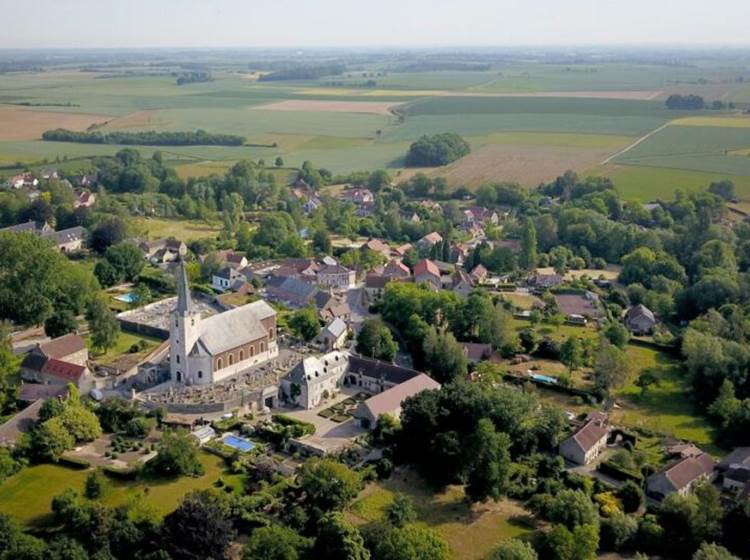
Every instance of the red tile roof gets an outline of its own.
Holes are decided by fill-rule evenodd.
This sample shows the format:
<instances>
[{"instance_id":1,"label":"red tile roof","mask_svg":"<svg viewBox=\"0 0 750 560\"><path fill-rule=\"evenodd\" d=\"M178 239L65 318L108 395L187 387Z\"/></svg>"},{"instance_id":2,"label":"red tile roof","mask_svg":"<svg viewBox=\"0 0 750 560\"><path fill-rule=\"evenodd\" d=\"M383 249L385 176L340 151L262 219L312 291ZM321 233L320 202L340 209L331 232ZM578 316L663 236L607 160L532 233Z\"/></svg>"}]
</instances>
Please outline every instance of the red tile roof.
<instances>
[{"instance_id":1,"label":"red tile roof","mask_svg":"<svg viewBox=\"0 0 750 560\"><path fill-rule=\"evenodd\" d=\"M56 377L69 381L75 382L79 380L86 370L85 366L74 364L53 358L50 358L42 368L41 372Z\"/></svg>"},{"instance_id":2,"label":"red tile roof","mask_svg":"<svg viewBox=\"0 0 750 560\"><path fill-rule=\"evenodd\" d=\"M440 271L436 264L429 260L425 259L418 262L414 267L414 275L417 276L427 273L431 274L439 278L440 276Z\"/></svg>"}]
</instances>

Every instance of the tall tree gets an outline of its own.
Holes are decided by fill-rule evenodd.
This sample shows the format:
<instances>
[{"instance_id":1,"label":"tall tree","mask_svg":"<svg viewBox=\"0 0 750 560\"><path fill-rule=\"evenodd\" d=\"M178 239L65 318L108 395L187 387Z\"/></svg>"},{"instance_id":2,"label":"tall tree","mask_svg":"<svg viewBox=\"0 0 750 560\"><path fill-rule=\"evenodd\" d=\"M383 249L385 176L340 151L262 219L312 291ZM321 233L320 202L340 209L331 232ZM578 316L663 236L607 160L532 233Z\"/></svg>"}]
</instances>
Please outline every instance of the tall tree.
<instances>
[{"instance_id":1,"label":"tall tree","mask_svg":"<svg viewBox=\"0 0 750 560\"><path fill-rule=\"evenodd\" d=\"M382 320L376 318L365 320L357 337L357 352L363 355L390 362L394 359L398 350L398 346L393 338L391 331Z\"/></svg>"},{"instance_id":2,"label":"tall tree","mask_svg":"<svg viewBox=\"0 0 750 560\"><path fill-rule=\"evenodd\" d=\"M479 421L475 432L467 443L473 459L468 476L466 488L466 495L474 501L483 501L489 498L497 501L505 493L510 462L510 451L511 441L507 434L497 432L491 420L484 418Z\"/></svg>"},{"instance_id":3,"label":"tall tree","mask_svg":"<svg viewBox=\"0 0 750 560\"><path fill-rule=\"evenodd\" d=\"M520 257L520 263L523 268L530 271L536 268L537 260L537 242L536 229L534 223L530 218L526 218L522 231L522 245Z\"/></svg>"},{"instance_id":4,"label":"tall tree","mask_svg":"<svg viewBox=\"0 0 750 560\"><path fill-rule=\"evenodd\" d=\"M91 340L94 347L101 351L105 351L114 346L119 336L120 330L119 322L113 313L102 298L95 298L88 305L85 316L91 333Z\"/></svg>"},{"instance_id":5,"label":"tall tree","mask_svg":"<svg viewBox=\"0 0 750 560\"><path fill-rule=\"evenodd\" d=\"M159 542L173 560L193 560L222 559L235 534L230 515L230 507L228 499L223 495L210 490L198 490L186 495L176 510L165 517Z\"/></svg>"},{"instance_id":6,"label":"tall tree","mask_svg":"<svg viewBox=\"0 0 750 560\"><path fill-rule=\"evenodd\" d=\"M327 514L319 521L318 534L312 553L312 558L327 558L341 560L370 560L370 552L365 548L363 539L357 528L344 518L342 512L332 512Z\"/></svg>"}]
</instances>

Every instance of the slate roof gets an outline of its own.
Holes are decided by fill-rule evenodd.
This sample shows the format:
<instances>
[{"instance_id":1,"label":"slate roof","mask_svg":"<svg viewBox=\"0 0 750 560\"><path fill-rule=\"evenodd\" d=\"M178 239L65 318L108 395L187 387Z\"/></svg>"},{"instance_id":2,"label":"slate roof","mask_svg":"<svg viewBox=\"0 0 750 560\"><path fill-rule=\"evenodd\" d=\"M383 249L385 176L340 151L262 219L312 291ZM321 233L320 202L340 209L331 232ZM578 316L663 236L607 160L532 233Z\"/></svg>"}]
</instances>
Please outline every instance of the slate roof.
<instances>
[{"instance_id":1,"label":"slate roof","mask_svg":"<svg viewBox=\"0 0 750 560\"><path fill-rule=\"evenodd\" d=\"M410 379L386 390L369 398L360 404L355 416L361 415L366 410L374 419L384 414L391 414L399 410L404 400L426 390L432 390L439 389L442 385L425 374L418 374Z\"/></svg>"},{"instance_id":2,"label":"slate roof","mask_svg":"<svg viewBox=\"0 0 750 560\"><path fill-rule=\"evenodd\" d=\"M349 372L359 373L365 376L378 379L382 378L386 382L394 384L400 384L422 373L409 368L360 356L353 355L349 357Z\"/></svg>"},{"instance_id":3,"label":"slate roof","mask_svg":"<svg viewBox=\"0 0 750 560\"><path fill-rule=\"evenodd\" d=\"M86 348L84 339L80 336L74 333L70 333L54 339L39 345L38 348L44 355L50 358L62 358L80 351Z\"/></svg>"},{"instance_id":4,"label":"slate roof","mask_svg":"<svg viewBox=\"0 0 750 560\"><path fill-rule=\"evenodd\" d=\"M655 317L652 311L642 304L638 304L629 308L626 313L625 319L627 323L628 322L644 317L652 323L656 323Z\"/></svg>"},{"instance_id":5,"label":"slate roof","mask_svg":"<svg viewBox=\"0 0 750 560\"><path fill-rule=\"evenodd\" d=\"M86 229L80 226L74 227L63 230L51 232L41 235L45 238L54 240L55 243L59 245L81 240L85 237Z\"/></svg>"},{"instance_id":6,"label":"slate roof","mask_svg":"<svg viewBox=\"0 0 750 560\"><path fill-rule=\"evenodd\" d=\"M745 465L750 466L750 447L738 447L721 460L717 466L720 471L728 468L732 465Z\"/></svg>"},{"instance_id":7,"label":"slate roof","mask_svg":"<svg viewBox=\"0 0 750 560\"><path fill-rule=\"evenodd\" d=\"M27 232L36 233L38 229L36 222L29 220L27 222L7 227L0 229L0 233L7 232L11 232L18 233Z\"/></svg>"},{"instance_id":8,"label":"slate roof","mask_svg":"<svg viewBox=\"0 0 750 560\"><path fill-rule=\"evenodd\" d=\"M337 339L346 333L348 328L346 323L340 318L336 317L324 328L329 333L336 339Z\"/></svg>"},{"instance_id":9,"label":"slate roof","mask_svg":"<svg viewBox=\"0 0 750 560\"><path fill-rule=\"evenodd\" d=\"M34 402L40 399L44 400L55 397L61 397L67 395L67 388L65 385L53 384L29 383L22 383L21 387L20 387L18 399L25 402Z\"/></svg>"},{"instance_id":10,"label":"slate roof","mask_svg":"<svg viewBox=\"0 0 750 560\"><path fill-rule=\"evenodd\" d=\"M0 426L0 446L11 446L15 444L19 435L32 429L38 419L40 410L45 401L41 399L31 404Z\"/></svg>"},{"instance_id":11,"label":"slate roof","mask_svg":"<svg viewBox=\"0 0 750 560\"><path fill-rule=\"evenodd\" d=\"M263 300L261 300L208 317L200 322L201 335L195 345L210 355L216 355L243 345L251 341L260 339L268 333L260 321L276 315L275 310Z\"/></svg>"},{"instance_id":12,"label":"slate roof","mask_svg":"<svg viewBox=\"0 0 750 560\"><path fill-rule=\"evenodd\" d=\"M295 277L287 276L275 276L268 280L267 285L275 288L281 291L291 295L296 299L303 301L305 301L310 298L317 289L315 285L305 282Z\"/></svg>"},{"instance_id":13,"label":"slate roof","mask_svg":"<svg viewBox=\"0 0 750 560\"><path fill-rule=\"evenodd\" d=\"M37 352L32 351L26 355L21 363L20 367L27 370L36 371L41 371L48 358L44 355Z\"/></svg>"},{"instance_id":14,"label":"slate roof","mask_svg":"<svg viewBox=\"0 0 750 560\"><path fill-rule=\"evenodd\" d=\"M371 273L366 276L365 281L365 287L375 289L383 289L391 281L391 277Z\"/></svg>"},{"instance_id":15,"label":"slate roof","mask_svg":"<svg viewBox=\"0 0 750 560\"><path fill-rule=\"evenodd\" d=\"M291 382L301 384L306 384L316 378L325 377L332 371L328 369L328 365L338 365L347 360L348 355L344 352L334 351L319 357L311 356L306 358L296 365L287 375L287 379Z\"/></svg>"}]
</instances>

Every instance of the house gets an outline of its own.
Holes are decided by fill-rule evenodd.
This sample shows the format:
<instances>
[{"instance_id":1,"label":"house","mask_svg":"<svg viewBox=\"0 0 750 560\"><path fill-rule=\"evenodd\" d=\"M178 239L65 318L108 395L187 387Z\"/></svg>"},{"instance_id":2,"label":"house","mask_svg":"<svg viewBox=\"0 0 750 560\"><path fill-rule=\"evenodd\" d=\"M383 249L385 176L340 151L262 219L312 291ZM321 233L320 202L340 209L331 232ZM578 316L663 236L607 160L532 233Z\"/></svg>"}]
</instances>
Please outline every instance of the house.
<instances>
[{"instance_id":1,"label":"house","mask_svg":"<svg viewBox=\"0 0 750 560\"><path fill-rule=\"evenodd\" d=\"M45 180L59 179L59 173L57 169L55 168L45 168L41 173L41 178Z\"/></svg>"},{"instance_id":2,"label":"house","mask_svg":"<svg viewBox=\"0 0 750 560\"><path fill-rule=\"evenodd\" d=\"M150 241L146 241L139 243L139 247L143 253L145 259L154 264L160 264L169 262L173 262L187 254L187 247L184 242L171 238L167 239L161 239Z\"/></svg>"},{"instance_id":3,"label":"house","mask_svg":"<svg viewBox=\"0 0 750 560\"><path fill-rule=\"evenodd\" d=\"M374 195L369 189L356 187L345 190L340 197L345 201L353 203L356 205L365 205L374 203Z\"/></svg>"},{"instance_id":4,"label":"house","mask_svg":"<svg viewBox=\"0 0 750 560\"><path fill-rule=\"evenodd\" d=\"M238 269L244 268L248 266L248 261L244 253L231 250L224 250L216 253L218 259L225 265Z\"/></svg>"},{"instance_id":5,"label":"house","mask_svg":"<svg viewBox=\"0 0 750 560\"><path fill-rule=\"evenodd\" d=\"M352 289L356 287L356 272L341 265L328 265L319 270L317 277L318 283L326 287L335 289L346 290Z\"/></svg>"},{"instance_id":6,"label":"house","mask_svg":"<svg viewBox=\"0 0 750 560\"><path fill-rule=\"evenodd\" d=\"M414 247L409 243L408 243L398 246L394 249L394 253L399 257L401 257L405 256L408 251Z\"/></svg>"},{"instance_id":7,"label":"house","mask_svg":"<svg viewBox=\"0 0 750 560\"><path fill-rule=\"evenodd\" d=\"M641 335L650 334L654 329L656 325L656 319L652 311L642 304L638 304L629 308L626 313L624 319L625 326L635 335Z\"/></svg>"},{"instance_id":8,"label":"house","mask_svg":"<svg viewBox=\"0 0 750 560\"><path fill-rule=\"evenodd\" d=\"M52 227L46 222L39 224L35 221L29 220L30 221L0 229L0 233L33 233L39 235L47 234L54 231Z\"/></svg>"},{"instance_id":9,"label":"house","mask_svg":"<svg viewBox=\"0 0 750 560\"><path fill-rule=\"evenodd\" d=\"M319 318L326 323L335 318L339 318L348 323L351 319L351 309L347 301L342 296L333 294L319 289L314 298L315 305L318 311Z\"/></svg>"},{"instance_id":10,"label":"house","mask_svg":"<svg viewBox=\"0 0 750 560\"><path fill-rule=\"evenodd\" d=\"M304 281L294 276L273 276L266 281L265 289L269 299L285 303L293 307L303 307L308 306L317 291L316 285Z\"/></svg>"},{"instance_id":11,"label":"house","mask_svg":"<svg viewBox=\"0 0 750 560\"><path fill-rule=\"evenodd\" d=\"M360 403L353 415L365 429L374 428L380 416L389 415L399 420L403 403L406 399L427 390L438 390L442 385L425 374L421 373L408 380L373 396Z\"/></svg>"},{"instance_id":12,"label":"house","mask_svg":"<svg viewBox=\"0 0 750 560\"><path fill-rule=\"evenodd\" d=\"M563 276L556 274L537 274L530 276L527 282L529 286L542 291L561 285L564 281Z\"/></svg>"},{"instance_id":13,"label":"house","mask_svg":"<svg viewBox=\"0 0 750 560\"><path fill-rule=\"evenodd\" d=\"M34 354L39 355L47 359L54 358L67 362L80 365L84 365L88 362L89 354L84 339L79 335L74 333L70 333L44 343L38 344L29 352L29 355Z\"/></svg>"},{"instance_id":14,"label":"house","mask_svg":"<svg viewBox=\"0 0 750 560\"><path fill-rule=\"evenodd\" d=\"M649 476L646 481L646 494L653 499L660 500L675 492L683 496L689 494L694 486L703 480L712 481L714 476L714 462L710 455L702 452L700 455L684 457L664 470Z\"/></svg>"},{"instance_id":15,"label":"house","mask_svg":"<svg viewBox=\"0 0 750 560\"><path fill-rule=\"evenodd\" d=\"M414 278L417 283L429 283L434 289L438 290L442 289L442 282L440 270L435 263L427 259L423 259L414 266Z\"/></svg>"},{"instance_id":16,"label":"house","mask_svg":"<svg viewBox=\"0 0 750 560\"><path fill-rule=\"evenodd\" d=\"M96 187L98 183L98 179L96 175L82 175L78 181L78 184L82 187L87 188L91 188Z\"/></svg>"},{"instance_id":17,"label":"house","mask_svg":"<svg viewBox=\"0 0 750 560\"><path fill-rule=\"evenodd\" d=\"M567 460L580 465L588 465L606 448L607 440L609 431L605 420L597 417L588 418L584 425L576 431L572 435L561 442L559 448L560 455Z\"/></svg>"},{"instance_id":18,"label":"house","mask_svg":"<svg viewBox=\"0 0 750 560\"><path fill-rule=\"evenodd\" d=\"M343 383L343 377L348 366L348 354L338 351L334 351L319 357L307 357L294 367L281 381L282 390L291 402L308 410L316 407L324 400L337 394Z\"/></svg>"},{"instance_id":19,"label":"house","mask_svg":"<svg viewBox=\"0 0 750 560\"><path fill-rule=\"evenodd\" d=\"M96 196L93 192L86 190L82 190L76 194L76 197L74 201L74 208L86 207L90 207L94 205L96 200Z\"/></svg>"},{"instance_id":20,"label":"house","mask_svg":"<svg viewBox=\"0 0 750 560\"><path fill-rule=\"evenodd\" d=\"M382 255L387 258L391 255L391 250L390 246L386 243L378 239L372 239L368 240L365 244L362 245L361 249L363 252L367 250L382 254Z\"/></svg>"},{"instance_id":21,"label":"house","mask_svg":"<svg viewBox=\"0 0 750 560\"><path fill-rule=\"evenodd\" d=\"M556 294L554 297L558 308L563 315L571 322L585 324L586 320L591 319L597 319L603 315L599 305L598 296L592 292L587 291L583 295L577 294Z\"/></svg>"},{"instance_id":22,"label":"house","mask_svg":"<svg viewBox=\"0 0 750 560\"><path fill-rule=\"evenodd\" d=\"M79 225L68 229L42 234L42 237L51 241L61 253L71 253L79 251L83 248L83 244L87 234L87 230Z\"/></svg>"},{"instance_id":23,"label":"house","mask_svg":"<svg viewBox=\"0 0 750 560\"><path fill-rule=\"evenodd\" d=\"M345 380L346 385L372 393L379 393L405 382L421 373L412 369L373 359L351 354Z\"/></svg>"},{"instance_id":24,"label":"house","mask_svg":"<svg viewBox=\"0 0 750 560\"><path fill-rule=\"evenodd\" d=\"M289 258L282 262L272 273L275 276L296 276L314 283L316 279L318 272L321 268L319 264L313 260L302 258Z\"/></svg>"},{"instance_id":25,"label":"house","mask_svg":"<svg viewBox=\"0 0 750 560\"><path fill-rule=\"evenodd\" d=\"M470 275L462 269L457 268L452 277L452 290L462 296L467 297L474 289L474 281Z\"/></svg>"},{"instance_id":26,"label":"house","mask_svg":"<svg viewBox=\"0 0 750 560\"><path fill-rule=\"evenodd\" d=\"M192 303L184 260L180 262L177 272L177 304L170 316L169 361L170 377L173 382L194 385L210 384L247 370L251 367L268 361L278 356L278 346L276 336L276 311L263 300L252 302L203 319L199 308Z\"/></svg>"},{"instance_id":27,"label":"house","mask_svg":"<svg viewBox=\"0 0 750 560\"><path fill-rule=\"evenodd\" d=\"M449 261L453 264L462 265L466 259L467 255L467 251L460 245L456 244L451 244L450 250Z\"/></svg>"},{"instance_id":28,"label":"house","mask_svg":"<svg viewBox=\"0 0 750 560\"><path fill-rule=\"evenodd\" d=\"M382 274L384 276L393 279L403 279L411 276L411 271L401 260L391 259L383 269Z\"/></svg>"},{"instance_id":29,"label":"house","mask_svg":"<svg viewBox=\"0 0 750 560\"><path fill-rule=\"evenodd\" d=\"M437 244L443 242L443 237L437 232L431 232L420 239L416 243L417 247L423 250L430 249Z\"/></svg>"},{"instance_id":30,"label":"house","mask_svg":"<svg viewBox=\"0 0 750 560\"><path fill-rule=\"evenodd\" d=\"M313 213L316 209L322 206L322 201L316 196L312 196L306 200L302 205L303 211L306 215Z\"/></svg>"},{"instance_id":31,"label":"house","mask_svg":"<svg viewBox=\"0 0 750 560\"><path fill-rule=\"evenodd\" d=\"M67 396L68 392L67 385L55 384L49 385L37 383L27 383L23 382L18 393L18 400L27 403L31 403L41 399L46 400L52 398L63 398Z\"/></svg>"},{"instance_id":32,"label":"house","mask_svg":"<svg viewBox=\"0 0 750 560\"><path fill-rule=\"evenodd\" d=\"M381 298L387 285L392 279L391 277L379 274L370 273L365 277L364 292L366 301L370 303L375 302Z\"/></svg>"},{"instance_id":33,"label":"house","mask_svg":"<svg viewBox=\"0 0 750 560\"><path fill-rule=\"evenodd\" d=\"M462 350L464 355L471 364L476 364L482 361L488 360L494 355L491 344L465 342L461 342Z\"/></svg>"},{"instance_id":34,"label":"house","mask_svg":"<svg viewBox=\"0 0 750 560\"><path fill-rule=\"evenodd\" d=\"M16 189L20 189L25 187L29 188L36 187L39 183L38 179L32 174L27 172L12 177L7 180L6 185L10 188Z\"/></svg>"},{"instance_id":35,"label":"house","mask_svg":"<svg viewBox=\"0 0 750 560\"><path fill-rule=\"evenodd\" d=\"M485 267L480 263L471 271L470 275L472 279L475 283L479 284L485 281L489 273Z\"/></svg>"},{"instance_id":36,"label":"house","mask_svg":"<svg viewBox=\"0 0 750 560\"><path fill-rule=\"evenodd\" d=\"M321 340L324 351L339 350L344 349L346 343L348 331L348 327L345 321L340 318L333 318L324 328L321 333Z\"/></svg>"},{"instance_id":37,"label":"house","mask_svg":"<svg viewBox=\"0 0 750 560\"><path fill-rule=\"evenodd\" d=\"M233 289L231 287L240 281L240 284L245 283L245 278L234 267L227 266L212 275L212 288L222 292Z\"/></svg>"},{"instance_id":38,"label":"house","mask_svg":"<svg viewBox=\"0 0 750 560\"><path fill-rule=\"evenodd\" d=\"M88 350L83 339L77 334L71 333L42 344L37 344L24 358L20 367L21 378L26 381L50 385L66 385L71 382L83 393L88 393L93 387L93 379L87 367L88 359Z\"/></svg>"},{"instance_id":39,"label":"house","mask_svg":"<svg viewBox=\"0 0 750 560\"><path fill-rule=\"evenodd\" d=\"M474 223L482 225L488 223L493 225L497 225L499 221L499 217L496 211L484 207L474 206L467 209L463 212L464 219L464 223Z\"/></svg>"},{"instance_id":40,"label":"house","mask_svg":"<svg viewBox=\"0 0 750 560\"><path fill-rule=\"evenodd\" d=\"M750 492L750 447L738 447L720 461L716 466L716 472L722 483L722 488L728 491L741 494L746 492Z\"/></svg>"}]
</instances>

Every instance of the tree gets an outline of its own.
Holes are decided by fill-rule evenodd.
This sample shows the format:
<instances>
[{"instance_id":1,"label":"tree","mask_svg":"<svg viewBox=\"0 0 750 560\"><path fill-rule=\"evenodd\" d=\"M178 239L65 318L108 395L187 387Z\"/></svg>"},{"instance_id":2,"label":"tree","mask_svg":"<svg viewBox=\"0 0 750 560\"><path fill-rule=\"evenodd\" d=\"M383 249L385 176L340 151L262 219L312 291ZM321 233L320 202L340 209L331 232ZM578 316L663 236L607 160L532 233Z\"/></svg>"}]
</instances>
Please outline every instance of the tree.
<instances>
[{"instance_id":1,"label":"tree","mask_svg":"<svg viewBox=\"0 0 750 560\"><path fill-rule=\"evenodd\" d=\"M626 355L622 350L604 340L600 345L599 349L595 357L594 368L595 386L602 391L607 392L614 388L621 387L627 379L629 371L629 363Z\"/></svg>"},{"instance_id":2,"label":"tree","mask_svg":"<svg viewBox=\"0 0 750 560\"><path fill-rule=\"evenodd\" d=\"M368 187L372 190L376 192L380 190L385 187L390 185L392 180L389 174L384 170L380 169L375 171L371 173L368 179Z\"/></svg>"},{"instance_id":3,"label":"tree","mask_svg":"<svg viewBox=\"0 0 750 560\"><path fill-rule=\"evenodd\" d=\"M537 560L538 558L537 554L533 547L528 543L517 539L508 539L501 544L490 556L490 560Z\"/></svg>"},{"instance_id":4,"label":"tree","mask_svg":"<svg viewBox=\"0 0 750 560\"><path fill-rule=\"evenodd\" d=\"M45 555L46 560L89 560L89 556L84 547L74 539L64 536L59 536L50 542L48 549Z\"/></svg>"},{"instance_id":5,"label":"tree","mask_svg":"<svg viewBox=\"0 0 750 560\"><path fill-rule=\"evenodd\" d=\"M374 557L378 560L448 560L451 556L450 550L446 542L432 530L410 525L389 530L383 539L376 547Z\"/></svg>"},{"instance_id":6,"label":"tree","mask_svg":"<svg viewBox=\"0 0 750 560\"><path fill-rule=\"evenodd\" d=\"M598 523L599 515L596 507L588 496L583 492L579 490L564 489L554 496L549 505L546 515L549 520L554 523L560 523L572 530L574 528L578 526L588 524L596 526Z\"/></svg>"},{"instance_id":7,"label":"tree","mask_svg":"<svg viewBox=\"0 0 750 560\"><path fill-rule=\"evenodd\" d=\"M512 315L499 303L493 306L490 300L480 302L481 308L476 318L478 330L478 338L483 342L491 344L493 348L498 351L505 357L510 357L520 351L521 345L519 336L515 328Z\"/></svg>"},{"instance_id":8,"label":"tree","mask_svg":"<svg viewBox=\"0 0 750 560\"><path fill-rule=\"evenodd\" d=\"M230 507L226 496L210 490L198 490L186 495L176 510L165 517L161 533L160 544L174 560L189 560L222 559L235 534L230 516Z\"/></svg>"},{"instance_id":9,"label":"tree","mask_svg":"<svg viewBox=\"0 0 750 560\"><path fill-rule=\"evenodd\" d=\"M347 506L357 495L362 487L362 480L360 475L343 464L332 459L322 459L314 458L305 462L301 468L297 479L300 487L305 494L305 504L324 512L341 509Z\"/></svg>"},{"instance_id":10,"label":"tree","mask_svg":"<svg viewBox=\"0 0 750 560\"><path fill-rule=\"evenodd\" d=\"M398 346L394 339L390 330L382 320L375 318L364 320L357 337L357 352L365 356L390 362L394 359L398 350Z\"/></svg>"},{"instance_id":11,"label":"tree","mask_svg":"<svg viewBox=\"0 0 750 560\"><path fill-rule=\"evenodd\" d=\"M55 417L44 422L40 425L36 426L32 434L32 441L35 454L42 458L56 462L65 451L72 449L75 445L75 439L66 428L60 417Z\"/></svg>"},{"instance_id":12,"label":"tree","mask_svg":"<svg viewBox=\"0 0 750 560\"><path fill-rule=\"evenodd\" d=\"M275 159L275 166L278 168L280 168L284 166L284 161L282 157L281 156L277 156Z\"/></svg>"},{"instance_id":13,"label":"tree","mask_svg":"<svg viewBox=\"0 0 750 560\"><path fill-rule=\"evenodd\" d=\"M289 319L289 325L295 335L308 342L316 337L319 333L320 329L320 325L316 311L313 307L307 307L294 312Z\"/></svg>"},{"instance_id":14,"label":"tree","mask_svg":"<svg viewBox=\"0 0 750 560\"><path fill-rule=\"evenodd\" d=\"M119 243L108 248L105 253L105 258L115 271L116 275L119 280L123 280L131 282L135 280L143 269L145 262L143 255L138 247L131 243Z\"/></svg>"},{"instance_id":15,"label":"tree","mask_svg":"<svg viewBox=\"0 0 750 560\"><path fill-rule=\"evenodd\" d=\"M312 551L312 558L327 558L341 560L370 560L370 552L365 548L363 539L357 528L345 519L341 512L330 512L323 516L318 525L318 535Z\"/></svg>"},{"instance_id":16,"label":"tree","mask_svg":"<svg viewBox=\"0 0 750 560\"><path fill-rule=\"evenodd\" d=\"M245 547L243 556L243 560L301 560L305 558L312 544L312 541L299 535L294 531L286 527L278 525L273 525L266 527L259 527L254 529Z\"/></svg>"},{"instance_id":17,"label":"tree","mask_svg":"<svg viewBox=\"0 0 750 560\"><path fill-rule=\"evenodd\" d=\"M426 369L438 382L445 383L463 377L467 374L468 363L461 346L456 340L453 334L443 329L438 330L431 326L423 342L424 362Z\"/></svg>"},{"instance_id":18,"label":"tree","mask_svg":"<svg viewBox=\"0 0 750 560\"><path fill-rule=\"evenodd\" d=\"M187 432L182 430L164 432L157 448L157 456L148 463L150 469L159 474L170 476L179 476L183 475L198 476L204 474L204 469L199 459L198 450L193 437Z\"/></svg>"},{"instance_id":19,"label":"tree","mask_svg":"<svg viewBox=\"0 0 750 560\"><path fill-rule=\"evenodd\" d=\"M470 152L469 144L457 134L453 133L444 133L431 136L423 136L411 145L408 151L405 160L406 167L420 167L439 166L446 165L466 155Z\"/></svg>"},{"instance_id":20,"label":"tree","mask_svg":"<svg viewBox=\"0 0 750 560\"><path fill-rule=\"evenodd\" d=\"M101 260L96 263L93 271L94 275L97 279L102 287L109 287L116 284L120 279L116 270L107 260Z\"/></svg>"},{"instance_id":21,"label":"tree","mask_svg":"<svg viewBox=\"0 0 750 560\"><path fill-rule=\"evenodd\" d=\"M322 254L329 255L332 253L332 243L327 231L325 228L322 227L315 230L312 240L312 245L315 251Z\"/></svg>"},{"instance_id":22,"label":"tree","mask_svg":"<svg viewBox=\"0 0 750 560\"><path fill-rule=\"evenodd\" d=\"M627 481L616 491L616 495L621 502L626 513L635 513L644 503L644 495L642 490L639 485L632 481Z\"/></svg>"},{"instance_id":23,"label":"tree","mask_svg":"<svg viewBox=\"0 0 750 560\"><path fill-rule=\"evenodd\" d=\"M621 323L614 321L608 323L604 330L604 335L610 343L621 349L625 348L630 338L630 335L626 327Z\"/></svg>"},{"instance_id":24,"label":"tree","mask_svg":"<svg viewBox=\"0 0 750 560\"><path fill-rule=\"evenodd\" d=\"M534 223L530 218L526 218L523 225L521 243L520 266L529 271L536 269L537 257L537 242L536 229Z\"/></svg>"},{"instance_id":25,"label":"tree","mask_svg":"<svg viewBox=\"0 0 750 560\"><path fill-rule=\"evenodd\" d=\"M725 545L733 552L737 554L741 554L750 549L750 532L746 530L750 525L750 500L745 499L735 502L728 510L723 521L723 540Z\"/></svg>"},{"instance_id":26,"label":"tree","mask_svg":"<svg viewBox=\"0 0 750 560\"><path fill-rule=\"evenodd\" d=\"M584 356L583 347L578 336L569 336L561 346L560 349L560 361L569 368L571 372L581 368L584 364Z\"/></svg>"},{"instance_id":27,"label":"tree","mask_svg":"<svg viewBox=\"0 0 750 560\"><path fill-rule=\"evenodd\" d=\"M725 547L712 543L707 543L705 542L701 544L699 548L692 557L692 560L740 560L738 557L733 555Z\"/></svg>"},{"instance_id":28,"label":"tree","mask_svg":"<svg viewBox=\"0 0 750 560\"><path fill-rule=\"evenodd\" d=\"M708 186L708 191L718 196L727 201L730 201L736 198L736 192L734 183L729 180L722 180L717 182L713 182Z\"/></svg>"},{"instance_id":29,"label":"tree","mask_svg":"<svg viewBox=\"0 0 750 560\"><path fill-rule=\"evenodd\" d=\"M391 504L386 509L386 519L395 527L400 528L417 519L417 513L413 501L409 496L397 492Z\"/></svg>"},{"instance_id":30,"label":"tree","mask_svg":"<svg viewBox=\"0 0 750 560\"><path fill-rule=\"evenodd\" d=\"M119 336L120 331L119 322L107 305L103 298L98 297L92 300L87 307L85 316L91 333L91 340L94 347L102 352L114 346Z\"/></svg>"},{"instance_id":31,"label":"tree","mask_svg":"<svg viewBox=\"0 0 750 560\"><path fill-rule=\"evenodd\" d=\"M111 216L99 222L92 231L90 241L91 248L98 253L102 254L111 246L120 243L125 239L127 232L127 228L125 222L120 218L116 216Z\"/></svg>"},{"instance_id":32,"label":"tree","mask_svg":"<svg viewBox=\"0 0 750 560\"><path fill-rule=\"evenodd\" d=\"M618 511L602 520L601 535L604 547L614 550L621 550L628 545L635 536L638 530L638 524L637 519L620 511Z\"/></svg>"},{"instance_id":33,"label":"tree","mask_svg":"<svg viewBox=\"0 0 750 560\"><path fill-rule=\"evenodd\" d=\"M483 501L490 498L496 501L503 495L506 489L508 471L510 464L510 450L511 442L507 434L497 432L491 420L485 418L480 420L475 432L467 443L470 454L473 458L467 479L466 494L472 501Z\"/></svg>"},{"instance_id":34,"label":"tree","mask_svg":"<svg viewBox=\"0 0 750 560\"><path fill-rule=\"evenodd\" d=\"M96 499L101 496L103 488L103 478L98 470L96 469L90 472L85 481L85 496L90 499Z\"/></svg>"},{"instance_id":35,"label":"tree","mask_svg":"<svg viewBox=\"0 0 750 560\"><path fill-rule=\"evenodd\" d=\"M5 514L0 514L0 560L45 560L48 558L47 553L47 546L43 541L25 533L13 518Z\"/></svg>"},{"instance_id":36,"label":"tree","mask_svg":"<svg viewBox=\"0 0 750 560\"><path fill-rule=\"evenodd\" d=\"M76 331L78 327L77 319L74 313L68 309L62 309L45 320L44 327L45 333L52 338L56 338L72 332Z\"/></svg>"}]
</instances>

